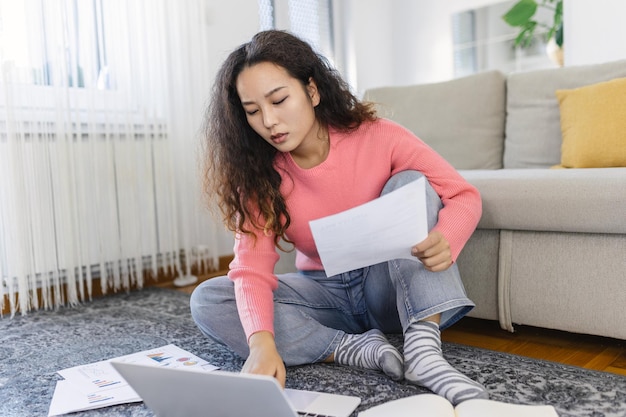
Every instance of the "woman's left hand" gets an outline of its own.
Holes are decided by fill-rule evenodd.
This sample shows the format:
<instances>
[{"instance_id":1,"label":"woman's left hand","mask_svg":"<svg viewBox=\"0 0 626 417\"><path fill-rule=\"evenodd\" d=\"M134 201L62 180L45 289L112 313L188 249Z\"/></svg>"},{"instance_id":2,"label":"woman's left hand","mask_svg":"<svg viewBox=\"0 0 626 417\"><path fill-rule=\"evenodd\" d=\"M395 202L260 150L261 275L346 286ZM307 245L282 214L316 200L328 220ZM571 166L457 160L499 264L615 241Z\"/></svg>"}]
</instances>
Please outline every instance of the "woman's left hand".
<instances>
[{"instance_id":1,"label":"woman's left hand","mask_svg":"<svg viewBox=\"0 0 626 417\"><path fill-rule=\"evenodd\" d=\"M411 254L419 259L427 270L434 272L438 272L448 269L453 263L450 247L449 243L440 231L431 231L425 240L416 245L412 249Z\"/></svg>"}]
</instances>

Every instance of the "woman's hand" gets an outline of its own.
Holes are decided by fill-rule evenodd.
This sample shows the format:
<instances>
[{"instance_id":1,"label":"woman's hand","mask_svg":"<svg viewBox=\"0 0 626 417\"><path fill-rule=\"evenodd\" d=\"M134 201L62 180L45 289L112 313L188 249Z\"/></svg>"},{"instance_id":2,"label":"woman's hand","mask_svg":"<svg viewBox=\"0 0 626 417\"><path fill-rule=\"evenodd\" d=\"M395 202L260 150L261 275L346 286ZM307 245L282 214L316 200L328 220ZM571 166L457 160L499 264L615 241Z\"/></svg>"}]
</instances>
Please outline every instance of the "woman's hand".
<instances>
[{"instance_id":1,"label":"woman's hand","mask_svg":"<svg viewBox=\"0 0 626 417\"><path fill-rule=\"evenodd\" d=\"M274 376L277 380L284 389L286 377L286 371L284 363L277 350L273 335L267 331L260 331L252 335L249 340L250 353L242 368L242 372L247 373Z\"/></svg>"},{"instance_id":2,"label":"woman's hand","mask_svg":"<svg viewBox=\"0 0 626 417\"><path fill-rule=\"evenodd\" d=\"M425 240L413 247L411 253L421 261L426 269L433 272L439 272L445 270L451 266L453 262L449 243L445 237L438 231L431 231Z\"/></svg>"}]
</instances>

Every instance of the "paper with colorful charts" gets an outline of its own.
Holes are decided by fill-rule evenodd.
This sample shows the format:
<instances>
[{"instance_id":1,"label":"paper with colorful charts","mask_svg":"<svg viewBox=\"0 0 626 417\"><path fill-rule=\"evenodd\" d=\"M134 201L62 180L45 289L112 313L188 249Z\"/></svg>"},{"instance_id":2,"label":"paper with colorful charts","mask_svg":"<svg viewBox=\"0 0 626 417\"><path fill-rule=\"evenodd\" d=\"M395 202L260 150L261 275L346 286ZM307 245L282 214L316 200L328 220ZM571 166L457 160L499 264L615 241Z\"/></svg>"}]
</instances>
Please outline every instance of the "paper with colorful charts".
<instances>
[{"instance_id":1,"label":"paper with colorful charts","mask_svg":"<svg viewBox=\"0 0 626 417\"><path fill-rule=\"evenodd\" d=\"M76 366L58 371L58 374L64 378L57 383L50 407L48 416L56 416L74 412L104 407L118 404L142 401L137 394L110 364L111 361L125 362L172 368L184 368L200 371L212 371L219 368L171 343L164 346L98 362Z\"/></svg>"}]
</instances>

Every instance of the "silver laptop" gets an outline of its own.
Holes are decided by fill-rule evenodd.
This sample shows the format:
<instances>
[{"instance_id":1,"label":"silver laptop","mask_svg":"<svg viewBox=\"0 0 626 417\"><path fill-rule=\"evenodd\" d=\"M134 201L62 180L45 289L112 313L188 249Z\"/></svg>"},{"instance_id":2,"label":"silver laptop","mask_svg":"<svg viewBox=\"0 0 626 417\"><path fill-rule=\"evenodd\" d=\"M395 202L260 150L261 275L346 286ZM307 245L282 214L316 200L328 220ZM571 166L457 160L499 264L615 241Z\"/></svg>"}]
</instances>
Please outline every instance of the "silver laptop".
<instances>
[{"instance_id":1,"label":"silver laptop","mask_svg":"<svg viewBox=\"0 0 626 417\"><path fill-rule=\"evenodd\" d=\"M220 371L194 371L177 368L170 368L111 361L112 365L136 392L142 399L147 407L154 411L157 417L284 417L315 416L348 417L362 401L357 397L298 390L283 389L274 378L266 376Z\"/></svg>"}]
</instances>

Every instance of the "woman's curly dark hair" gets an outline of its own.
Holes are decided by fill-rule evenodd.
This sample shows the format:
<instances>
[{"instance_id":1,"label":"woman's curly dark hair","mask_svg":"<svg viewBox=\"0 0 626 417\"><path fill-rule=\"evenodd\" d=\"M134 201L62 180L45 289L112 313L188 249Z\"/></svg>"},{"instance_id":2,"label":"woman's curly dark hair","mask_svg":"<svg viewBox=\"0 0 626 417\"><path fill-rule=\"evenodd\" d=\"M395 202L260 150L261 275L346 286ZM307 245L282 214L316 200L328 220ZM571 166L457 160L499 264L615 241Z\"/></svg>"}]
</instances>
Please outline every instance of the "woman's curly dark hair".
<instances>
[{"instance_id":1,"label":"woman's curly dark hair","mask_svg":"<svg viewBox=\"0 0 626 417\"><path fill-rule=\"evenodd\" d=\"M320 104L315 107L315 115L321 125L344 131L355 129L364 121L377 119L373 104L361 102L352 94L348 85L324 57L314 51L308 43L285 31L270 30L256 34L251 41L239 47L229 55L218 71L206 115L204 128L206 152L205 188L210 197L216 197L227 229L244 233L253 233L246 224L267 234L273 233L277 247L281 237L286 240L285 232L291 222L285 200L280 191L281 177L274 167L274 159L278 150L261 138L248 124L245 113L236 89L237 78L244 69L263 62L270 62L282 67L305 87L311 78L315 81L320 95ZM260 212L260 219L254 216Z\"/></svg>"}]
</instances>

